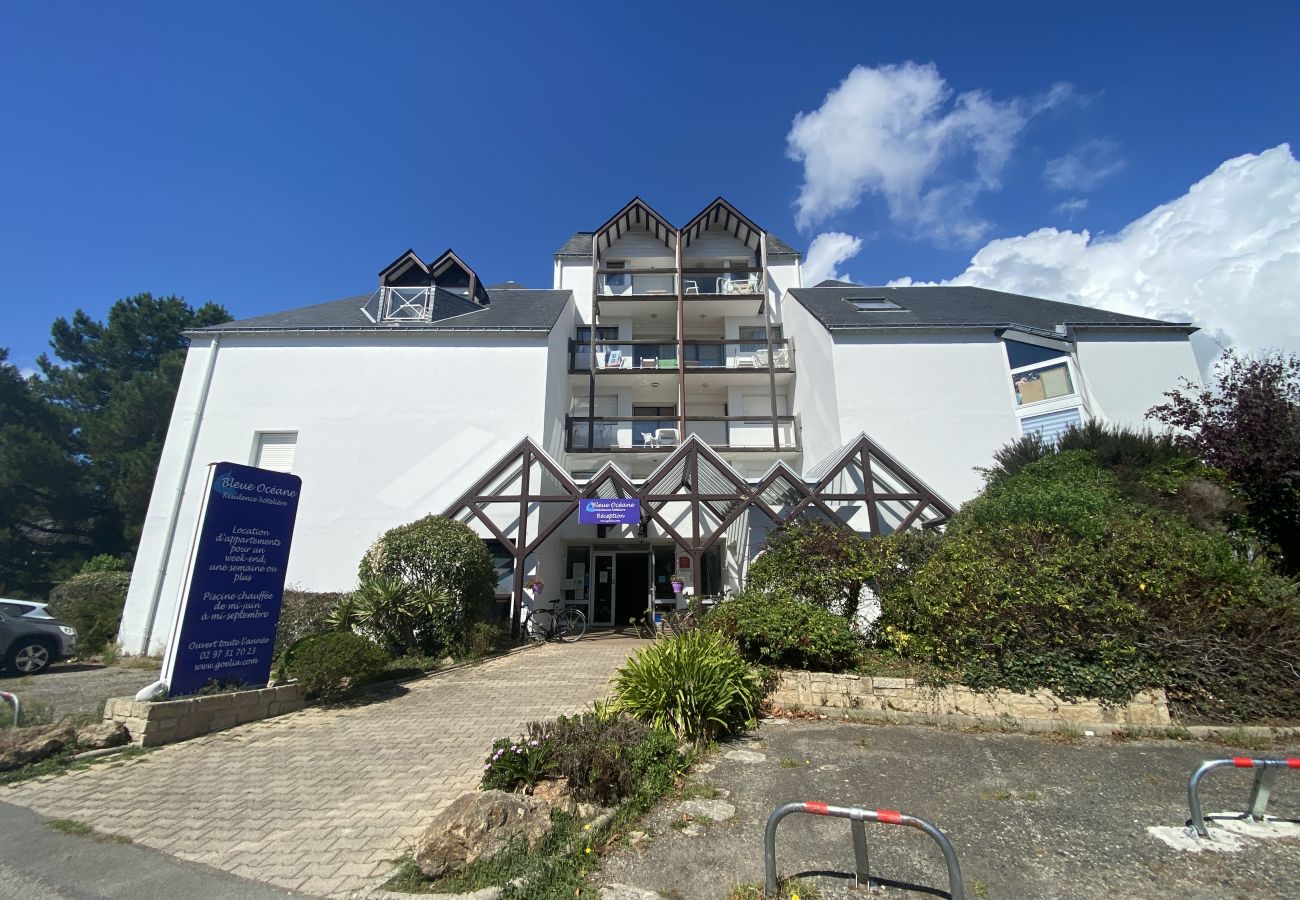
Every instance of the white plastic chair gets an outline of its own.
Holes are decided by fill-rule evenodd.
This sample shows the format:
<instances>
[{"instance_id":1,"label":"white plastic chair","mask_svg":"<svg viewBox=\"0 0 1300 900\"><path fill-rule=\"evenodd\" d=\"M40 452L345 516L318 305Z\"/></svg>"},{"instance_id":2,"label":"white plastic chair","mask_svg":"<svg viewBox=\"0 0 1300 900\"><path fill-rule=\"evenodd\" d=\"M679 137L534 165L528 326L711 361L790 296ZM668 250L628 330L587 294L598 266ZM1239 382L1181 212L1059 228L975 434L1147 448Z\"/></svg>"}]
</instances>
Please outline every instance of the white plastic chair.
<instances>
[{"instance_id":1,"label":"white plastic chair","mask_svg":"<svg viewBox=\"0 0 1300 900\"><path fill-rule=\"evenodd\" d=\"M679 442L679 434L677 428L657 428L654 434L656 446L676 446Z\"/></svg>"},{"instance_id":2,"label":"white plastic chair","mask_svg":"<svg viewBox=\"0 0 1300 900\"><path fill-rule=\"evenodd\" d=\"M652 448L657 446L656 438L654 433L648 433L642 432L641 435L643 442L643 446Z\"/></svg>"}]
</instances>

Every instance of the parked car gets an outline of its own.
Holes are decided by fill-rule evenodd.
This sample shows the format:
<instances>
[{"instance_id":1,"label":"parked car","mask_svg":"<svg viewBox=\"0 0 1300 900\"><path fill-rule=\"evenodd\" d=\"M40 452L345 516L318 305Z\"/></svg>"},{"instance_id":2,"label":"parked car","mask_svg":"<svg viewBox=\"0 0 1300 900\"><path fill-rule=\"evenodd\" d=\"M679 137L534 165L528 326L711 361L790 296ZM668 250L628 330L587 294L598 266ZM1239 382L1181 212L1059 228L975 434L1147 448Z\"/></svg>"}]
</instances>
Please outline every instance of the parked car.
<instances>
[{"instance_id":1,"label":"parked car","mask_svg":"<svg viewBox=\"0 0 1300 900\"><path fill-rule=\"evenodd\" d=\"M9 671L16 675L30 675L39 673L58 660L72 656L76 649L76 632L74 628L57 620L46 611L46 604L28 601L0 598L0 657Z\"/></svg>"}]
</instances>

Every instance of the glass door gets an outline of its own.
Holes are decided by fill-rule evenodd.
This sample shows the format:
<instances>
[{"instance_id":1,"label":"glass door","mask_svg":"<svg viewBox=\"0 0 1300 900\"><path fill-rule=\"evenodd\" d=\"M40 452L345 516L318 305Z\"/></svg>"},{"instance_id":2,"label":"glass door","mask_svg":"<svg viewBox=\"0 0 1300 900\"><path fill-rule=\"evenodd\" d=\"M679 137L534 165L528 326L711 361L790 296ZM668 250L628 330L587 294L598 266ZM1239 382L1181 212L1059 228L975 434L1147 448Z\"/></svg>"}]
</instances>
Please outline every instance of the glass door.
<instances>
[{"instance_id":1,"label":"glass door","mask_svg":"<svg viewBox=\"0 0 1300 900\"><path fill-rule=\"evenodd\" d=\"M593 557L592 600L592 625L612 625L615 591L615 557L613 553L605 552L596 552Z\"/></svg>"}]
</instances>

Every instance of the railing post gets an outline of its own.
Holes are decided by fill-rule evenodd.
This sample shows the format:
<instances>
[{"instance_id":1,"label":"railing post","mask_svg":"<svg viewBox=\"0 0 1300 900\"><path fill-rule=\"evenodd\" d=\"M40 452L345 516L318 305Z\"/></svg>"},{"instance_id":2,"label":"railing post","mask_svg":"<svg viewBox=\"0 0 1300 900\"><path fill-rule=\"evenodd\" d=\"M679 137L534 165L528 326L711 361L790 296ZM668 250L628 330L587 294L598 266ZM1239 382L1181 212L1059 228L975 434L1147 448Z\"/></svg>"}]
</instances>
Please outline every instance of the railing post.
<instances>
[{"instance_id":1,"label":"railing post","mask_svg":"<svg viewBox=\"0 0 1300 900\"><path fill-rule=\"evenodd\" d=\"M1249 818L1255 821L1263 821L1277 771L1283 768L1300 770L1300 758L1284 759L1256 759L1245 757L1236 757L1227 759L1206 760L1191 775L1188 782L1188 800L1190 816L1190 828L1200 837L1209 838L1198 789L1204 776L1215 769L1224 767L1247 768L1255 770L1247 811L1240 818Z\"/></svg>"},{"instance_id":2,"label":"railing post","mask_svg":"<svg viewBox=\"0 0 1300 900\"><path fill-rule=\"evenodd\" d=\"M860 819L855 818L850 821L855 854L856 884L860 886L870 887L869 866L869 856L865 836L865 823Z\"/></svg>"},{"instance_id":3,"label":"railing post","mask_svg":"<svg viewBox=\"0 0 1300 900\"><path fill-rule=\"evenodd\" d=\"M1246 814L1255 821L1263 821L1273 784L1277 774L1275 769L1270 767L1259 768L1255 774Z\"/></svg>"}]
</instances>

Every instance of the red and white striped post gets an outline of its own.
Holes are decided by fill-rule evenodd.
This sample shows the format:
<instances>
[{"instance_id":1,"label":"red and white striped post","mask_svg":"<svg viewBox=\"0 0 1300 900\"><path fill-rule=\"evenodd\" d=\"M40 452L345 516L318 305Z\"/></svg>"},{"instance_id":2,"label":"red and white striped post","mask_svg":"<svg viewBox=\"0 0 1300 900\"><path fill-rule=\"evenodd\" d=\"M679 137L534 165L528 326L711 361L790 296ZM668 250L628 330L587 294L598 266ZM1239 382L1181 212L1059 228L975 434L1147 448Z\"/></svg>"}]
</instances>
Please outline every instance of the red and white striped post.
<instances>
[{"instance_id":1,"label":"red and white striped post","mask_svg":"<svg viewBox=\"0 0 1300 900\"><path fill-rule=\"evenodd\" d=\"M1257 759L1245 757L1235 757L1226 759L1206 760L1192 774L1188 783L1188 797L1191 816L1190 827L1201 837L1208 837L1199 794L1199 785L1204 776L1215 769L1229 767L1256 770L1247 810L1240 818L1248 818L1262 822L1277 772L1282 769L1300 770L1300 758L1280 759Z\"/></svg>"},{"instance_id":2,"label":"red and white striped post","mask_svg":"<svg viewBox=\"0 0 1300 900\"><path fill-rule=\"evenodd\" d=\"M0 698L13 704L13 718L12 727L16 729L19 725L20 711L21 709L19 699L15 694L5 691L0 691Z\"/></svg>"},{"instance_id":3,"label":"red and white striped post","mask_svg":"<svg viewBox=\"0 0 1300 900\"><path fill-rule=\"evenodd\" d=\"M964 900L959 864L955 851L947 838L936 826L925 820L888 809L869 810L860 808L836 806L821 802L789 802L777 807L768 818L764 836L765 896L775 898L778 894L778 885L775 841L777 826L785 816L795 813L846 818L850 819L854 846L857 885L869 886L869 860L865 837L864 823L869 822L912 827L922 831L937 842L944 856L949 880L949 894L952 900Z\"/></svg>"}]
</instances>

